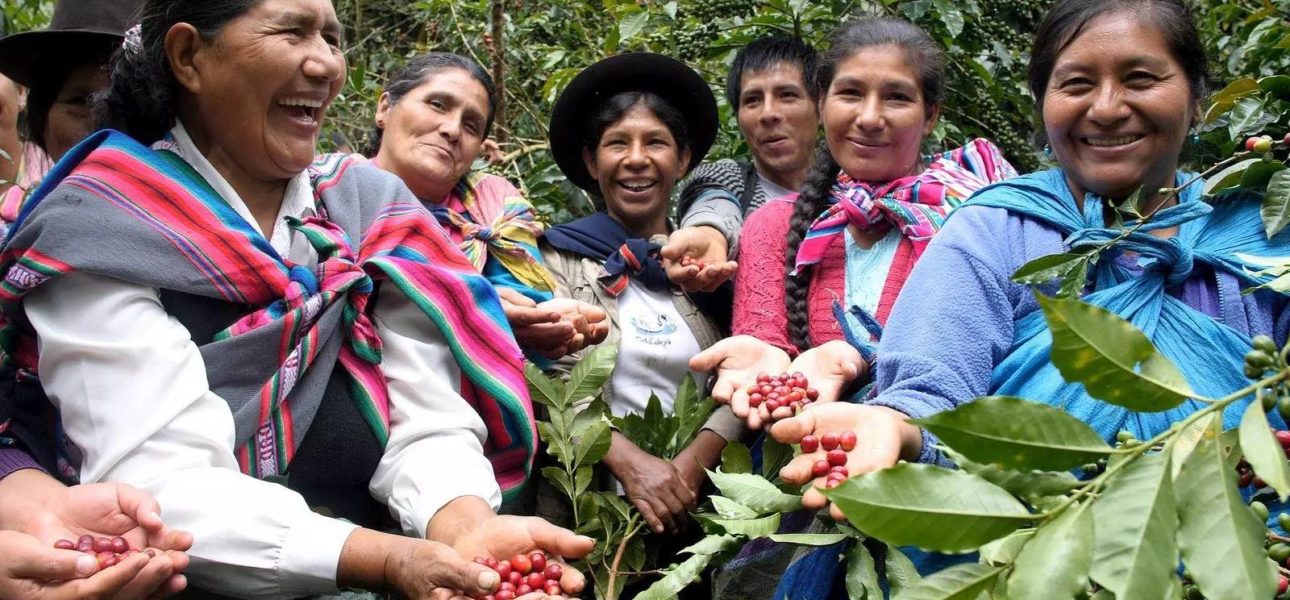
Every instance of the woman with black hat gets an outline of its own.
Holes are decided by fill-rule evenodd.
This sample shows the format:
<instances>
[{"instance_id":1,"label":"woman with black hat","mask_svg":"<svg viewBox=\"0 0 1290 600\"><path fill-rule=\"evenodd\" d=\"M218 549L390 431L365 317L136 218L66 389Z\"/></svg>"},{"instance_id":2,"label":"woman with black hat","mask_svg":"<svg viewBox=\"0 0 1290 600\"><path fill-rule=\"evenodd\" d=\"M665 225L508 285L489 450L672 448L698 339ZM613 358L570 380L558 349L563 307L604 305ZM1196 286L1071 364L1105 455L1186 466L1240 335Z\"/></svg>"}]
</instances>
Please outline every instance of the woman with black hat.
<instances>
[{"instance_id":1,"label":"woman with black hat","mask_svg":"<svg viewBox=\"0 0 1290 600\"><path fill-rule=\"evenodd\" d=\"M603 393L614 415L643 412L652 393L670 410L676 389L685 376L702 377L688 368L689 358L722 337L718 326L685 293L669 284L658 251L669 230L669 199L674 185L709 151L717 130L716 102L707 84L688 66L659 54L631 53L604 59L577 75L554 106L550 127L552 152L565 176L598 199L598 213L548 230L542 243L544 257L557 282L556 297L570 297L603 308L611 317L608 342L619 344L618 363ZM671 462L648 454L615 431L605 464L655 532L679 530L705 479L704 468L714 467L727 441L743 432L740 422L724 407L710 419L694 442ZM576 360L575 356L560 363L567 370Z\"/></svg>"},{"instance_id":2,"label":"woman with black hat","mask_svg":"<svg viewBox=\"0 0 1290 600\"><path fill-rule=\"evenodd\" d=\"M107 87L108 75L104 67L112 53L120 47L129 21L140 5L140 0L60 0L55 7L49 29L13 34L0 39L0 73L28 90L25 124L28 147L12 160L21 160L22 181L0 196L0 222L9 223L16 219L23 197L30 191L51 165L94 129L90 98Z\"/></svg>"}]
</instances>

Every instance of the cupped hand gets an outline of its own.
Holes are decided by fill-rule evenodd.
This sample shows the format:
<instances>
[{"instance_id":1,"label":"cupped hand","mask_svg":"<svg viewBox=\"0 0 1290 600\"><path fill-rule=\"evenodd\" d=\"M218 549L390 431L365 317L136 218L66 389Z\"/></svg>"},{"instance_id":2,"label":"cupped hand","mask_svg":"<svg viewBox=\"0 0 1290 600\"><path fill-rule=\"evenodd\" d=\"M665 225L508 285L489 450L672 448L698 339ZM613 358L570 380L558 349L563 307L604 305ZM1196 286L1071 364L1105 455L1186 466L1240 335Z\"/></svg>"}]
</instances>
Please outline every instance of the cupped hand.
<instances>
[{"instance_id":1,"label":"cupped hand","mask_svg":"<svg viewBox=\"0 0 1290 600\"><path fill-rule=\"evenodd\" d=\"M520 347L551 359L557 359L568 353L568 348L577 333L575 326L571 323L564 321L558 311L539 307L536 302L517 291L502 286L497 289L505 315Z\"/></svg>"},{"instance_id":2,"label":"cupped hand","mask_svg":"<svg viewBox=\"0 0 1290 600\"><path fill-rule=\"evenodd\" d=\"M748 335L741 335L724 339L711 346L691 359L689 365L692 370L703 372L716 371L716 380L710 396L717 402L729 404L735 415L746 420L749 428L754 430L761 429L764 420L760 414L750 408L747 388L755 382L759 373L776 374L786 372L791 362L787 353L779 348Z\"/></svg>"},{"instance_id":3,"label":"cupped hand","mask_svg":"<svg viewBox=\"0 0 1290 600\"><path fill-rule=\"evenodd\" d=\"M554 525L541 518L506 515L495 515L484 519L454 542L454 548L461 557L490 557L500 560L508 560L518 554L527 555L535 551L543 551L564 567L560 579L561 588L570 594L578 594L585 586L585 578L581 573L562 562L560 558L575 559L588 555L594 548L595 540ZM521 597L525 600L547 597L539 592Z\"/></svg>"},{"instance_id":4,"label":"cupped hand","mask_svg":"<svg viewBox=\"0 0 1290 600\"><path fill-rule=\"evenodd\" d=\"M921 432L903 413L887 407L834 402L812 408L774 424L768 431L776 440L788 444L798 444L805 435L821 437L826 433L840 433L853 430L857 437L857 445L848 453L847 469L850 477L895 465L903 457L916 456L921 444ZM825 484L826 477L812 477L812 464L826 457L826 451L820 449L812 453L804 453L796 457L780 470L780 476L787 482L798 485L814 482L813 486L804 493L802 503L805 508L818 509L829 505L828 499L818 490ZM837 520L846 518L836 506L830 506L830 513Z\"/></svg>"},{"instance_id":5,"label":"cupped hand","mask_svg":"<svg viewBox=\"0 0 1290 600\"><path fill-rule=\"evenodd\" d=\"M679 228L672 233L660 253L670 280L687 291L696 292L711 292L734 276L737 269L737 263L728 259L728 246L724 235L714 228L705 226ZM687 256L694 262L687 265L682 262Z\"/></svg>"},{"instance_id":6,"label":"cupped hand","mask_svg":"<svg viewBox=\"0 0 1290 600\"><path fill-rule=\"evenodd\" d=\"M163 554L151 557L144 553L137 553L124 558L114 566L100 569L93 556L72 550L60 550L32 535L15 531L0 531L0 579L0 598L19 598L37 600L50 600L108 598L130 600L168 596L180 591L186 583L169 557Z\"/></svg>"},{"instance_id":7,"label":"cupped hand","mask_svg":"<svg viewBox=\"0 0 1290 600\"><path fill-rule=\"evenodd\" d=\"M800 373L806 377L810 387L816 390L819 394L812 406L836 401L844 389L853 381L868 373L868 365L859 352L846 341L834 340L802 352L787 368L787 372ZM762 421L791 417L794 411L788 407L780 407L772 414L763 405L756 409Z\"/></svg>"},{"instance_id":8,"label":"cupped hand","mask_svg":"<svg viewBox=\"0 0 1290 600\"><path fill-rule=\"evenodd\" d=\"M539 309L552 310L560 314L562 321L569 323L574 327L575 334L566 349L566 354L577 352L588 346L599 344L604 341L608 334L609 328L608 313L600 308L590 304L569 298L557 298L538 304Z\"/></svg>"},{"instance_id":9,"label":"cupped hand","mask_svg":"<svg viewBox=\"0 0 1290 600\"><path fill-rule=\"evenodd\" d=\"M466 559L453 548L442 543L425 540L405 539L402 551L391 556L386 565L386 581L403 596L415 600L454 600L480 597L493 592L501 582L497 572L485 566Z\"/></svg>"},{"instance_id":10,"label":"cupped hand","mask_svg":"<svg viewBox=\"0 0 1290 600\"><path fill-rule=\"evenodd\" d=\"M657 533L677 533L684 527L688 512L695 509L697 501L696 493L690 488L682 474L672 462L655 457L637 447L616 432L605 464L613 475L623 486L625 495L641 514L651 529Z\"/></svg>"}]
</instances>

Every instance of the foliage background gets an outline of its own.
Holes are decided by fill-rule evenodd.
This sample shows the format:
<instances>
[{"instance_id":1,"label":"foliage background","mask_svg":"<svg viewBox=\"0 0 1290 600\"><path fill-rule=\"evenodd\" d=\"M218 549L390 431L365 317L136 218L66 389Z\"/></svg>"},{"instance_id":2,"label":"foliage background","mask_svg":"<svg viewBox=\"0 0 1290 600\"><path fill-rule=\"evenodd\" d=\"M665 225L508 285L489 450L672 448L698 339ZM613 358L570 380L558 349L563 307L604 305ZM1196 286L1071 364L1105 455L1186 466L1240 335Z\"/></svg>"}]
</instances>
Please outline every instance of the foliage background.
<instances>
[{"instance_id":1,"label":"foliage background","mask_svg":"<svg viewBox=\"0 0 1290 600\"><path fill-rule=\"evenodd\" d=\"M949 86L941 124L928 142L928 150L953 147L974 136L987 136L999 143L1010 160L1025 171L1039 167L1043 158L1030 141L1036 114L1024 81L1030 35L1049 0L597 0L335 0L336 10L347 29L348 83L329 115L328 147L347 140L360 151L368 144L375 105L387 76L412 54L433 49L471 55L502 80L505 98L494 136L501 144L505 160L488 168L519 184L547 218L557 223L589 211L590 205L580 191L565 182L546 150L547 117L551 103L578 70L605 56L626 51L650 50L679 57L698 69L714 88L724 120L722 134L710 157L740 156L745 151L723 91L726 70L736 50L756 37L776 33L799 35L821 48L837 23L863 13L905 16L925 28L946 47ZM1285 72L1285 54L1268 56L1290 25L1290 0L1234 0L1193 3L1215 66L1214 90L1240 76ZM53 0L7 0L2 11L6 33L43 27L52 11ZM1228 149L1208 146L1197 155L1224 155Z\"/></svg>"}]
</instances>

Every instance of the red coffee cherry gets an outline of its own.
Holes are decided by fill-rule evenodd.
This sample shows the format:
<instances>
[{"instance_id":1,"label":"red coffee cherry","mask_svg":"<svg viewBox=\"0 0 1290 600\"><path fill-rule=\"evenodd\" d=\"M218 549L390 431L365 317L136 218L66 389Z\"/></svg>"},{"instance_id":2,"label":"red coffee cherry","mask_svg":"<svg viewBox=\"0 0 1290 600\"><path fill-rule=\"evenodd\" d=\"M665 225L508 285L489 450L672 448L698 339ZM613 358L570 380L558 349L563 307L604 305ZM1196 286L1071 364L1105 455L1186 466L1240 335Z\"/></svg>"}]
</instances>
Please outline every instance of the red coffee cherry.
<instances>
[{"instance_id":1,"label":"red coffee cherry","mask_svg":"<svg viewBox=\"0 0 1290 600\"><path fill-rule=\"evenodd\" d=\"M821 447L827 451L831 451L839 447L840 441L839 435L835 432L827 432L821 438Z\"/></svg>"},{"instance_id":2,"label":"red coffee cherry","mask_svg":"<svg viewBox=\"0 0 1290 600\"><path fill-rule=\"evenodd\" d=\"M819 439L812 435L805 435L800 442L800 446L803 453L812 453L819 449Z\"/></svg>"},{"instance_id":3,"label":"red coffee cherry","mask_svg":"<svg viewBox=\"0 0 1290 600\"><path fill-rule=\"evenodd\" d=\"M857 436L854 431L847 430L841 433L839 437L840 448L844 451L849 452L853 450L856 446L858 441Z\"/></svg>"},{"instance_id":4,"label":"red coffee cherry","mask_svg":"<svg viewBox=\"0 0 1290 600\"><path fill-rule=\"evenodd\" d=\"M829 450L827 454L827 461L830 466L842 466L846 464L847 460L847 455L843 450L839 449Z\"/></svg>"}]
</instances>

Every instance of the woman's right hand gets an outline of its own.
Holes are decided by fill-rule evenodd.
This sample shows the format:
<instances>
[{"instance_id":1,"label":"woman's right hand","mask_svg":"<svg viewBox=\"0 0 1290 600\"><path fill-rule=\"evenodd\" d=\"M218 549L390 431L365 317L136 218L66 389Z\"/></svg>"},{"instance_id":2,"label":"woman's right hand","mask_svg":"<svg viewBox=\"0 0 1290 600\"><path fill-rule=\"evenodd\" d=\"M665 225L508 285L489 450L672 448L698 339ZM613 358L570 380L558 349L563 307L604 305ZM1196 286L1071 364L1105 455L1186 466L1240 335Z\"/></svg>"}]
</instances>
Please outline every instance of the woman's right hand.
<instances>
[{"instance_id":1,"label":"woman's right hand","mask_svg":"<svg viewBox=\"0 0 1290 600\"><path fill-rule=\"evenodd\" d=\"M655 533L677 533L684 527L688 512L695 509L697 498L673 463L648 454L619 433L614 431L610 449L604 461L612 474L623 486L626 497L638 510Z\"/></svg>"},{"instance_id":2,"label":"woman's right hand","mask_svg":"<svg viewBox=\"0 0 1290 600\"><path fill-rule=\"evenodd\" d=\"M546 308L540 308L535 301L512 289L503 287L496 287L506 317L521 349L532 351L540 355L553 360L564 356L570 343L577 332L574 324L563 320L560 312Z\"/></svg>"},{"instance_id":3,"label":"woman's right hand","mask_svg":"<svg viewBox=\"0 0 1290 600\"><path fill-rule=\"evenodd\" d=\"M895 465L900 459L913 460L921 451L922 437L921 430L910 422L905 414L887 407L834 402L810 408L793 417L777 422L768 430L774 439L786 444L799 444L802 438L809 434L819 438L828 433L855 432L858 444L848 453L847 469L851 477ZM829 505L832 517L838 520L846 518L836 506L831 506L820 490L826 483L826 477L812 477L812 464L827 457L822 448L812 453L804 453L796 457L780 470L780 476L788 483L799 485L814 481L814 485L804 493L802 503L805 508L816 510Z\"/></svg>"},{"instance_id":4,"label":"woman's right hand","mask_svg":"<svg viewBox=\"0 0 1290 600\"><path fill-rule=\"evenodd\" d=\"M450 546L433 541L403 537L401 551L394 554L385 563L385 581L403 596L412 600L464 600L492 593L501 582L497 572L485 566L464 558Z\"/></svg>"},{"instance_id":5,"label":"woman's right hand","mask_svg":"<svg viewBox=\"0 0 1290 600\"><path fill-rule=\"evenodd\" d=\"M750 409L747 388L755 382L759 373L777 374L787 372L791 361L787 353L779 348L748 335L740 335L721 340L691 359L689 365L692 370L702 372L716 371L716 381L710 395L716 402L728 404L736 416L746 419L749 428L755 430L760 429L764 418L756 411Z\"/></svg>"},{"instance_id":6,"label":"woman's right hand","mask_svg":"<svg viewBox=\"0 0 1290 600\"><path fill-rule=\"evenodd\" d=\"M73 550L57 549L33 536L18 531L0 531L0 579L0 598L17 598L39 600L106 598L130 600L168 596L181 590L182 577L177 581L172 579L177 572L170 556L162 552L151 558L146 553L137 553L110 567L100 569L94 556Z\"/></svg>"},{"instance_id":7,"label":"woman's right hand","mask_svg":"<svg viewBox=\"0 0 1290 600\"><path fill-rule=\"evenodd\" d=\"M669 279L675 284L690 292L712 292L734 276L738 266L735 261L728 260L728 244L723 234L714 228L706 226L677 228L669 237L668 241L661 249L660 254L663 259ZM683 260L686 256L703 265L684 265Z\"/></svg>"}]
</instances>

